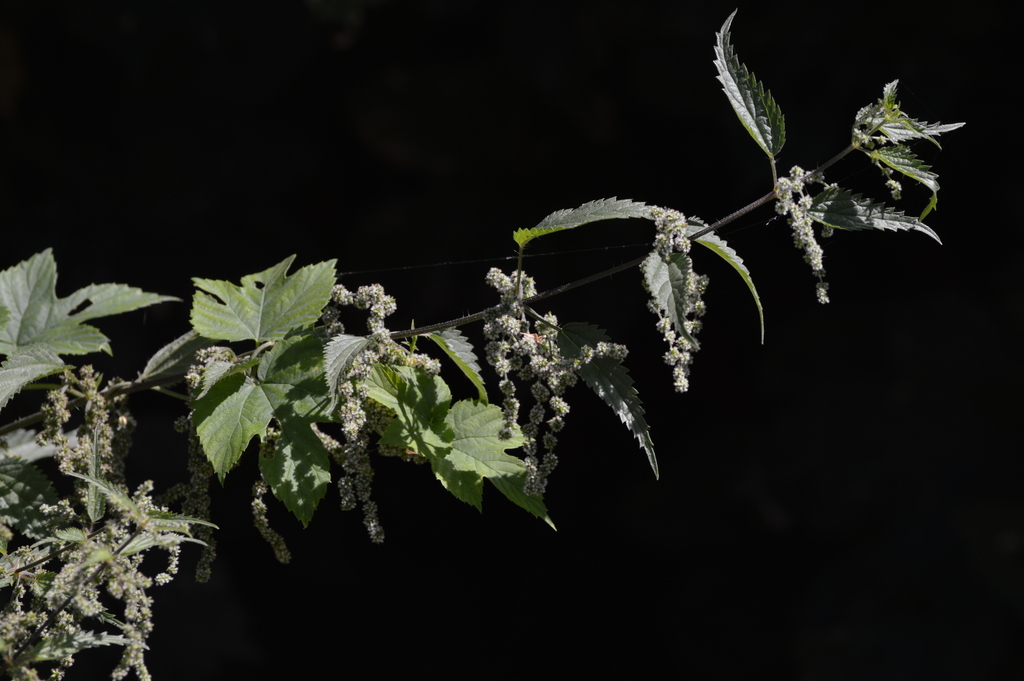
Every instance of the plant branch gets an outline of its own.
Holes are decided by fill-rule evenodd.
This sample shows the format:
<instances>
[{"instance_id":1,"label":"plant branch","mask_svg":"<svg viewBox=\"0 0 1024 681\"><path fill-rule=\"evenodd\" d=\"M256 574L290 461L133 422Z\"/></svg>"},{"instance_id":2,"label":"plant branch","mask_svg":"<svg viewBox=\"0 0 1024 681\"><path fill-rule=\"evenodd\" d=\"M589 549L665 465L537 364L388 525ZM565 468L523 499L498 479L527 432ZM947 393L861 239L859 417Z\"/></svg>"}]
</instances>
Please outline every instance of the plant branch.
<instances>
[{"instance_id":1,"label":"plant branch","mask_svg":"<svg viewBox=\"0 0 1024 681\"><path fill-rule=\"evenodd\" d=\"M125 382L107 386L100 394L110 398L120 395L134 393L174 384L182 380L184 373L149 381L135 382ZM39 411L4 425L0 427L0 436L4 435L43 421L43 413ZM67 405L69 409L82 406L89 400L84 396L69 401Z\"/></svg>"},{"instance_id":2,"label":"plant branch","mask_svg":"<svg viewBox=\"0 0 1024 681\"><path fill-rule=\"evenodd\" d=\"M80 582L78 587L73 590L59 607L53 610L45 622L32 633L18 648L12 656L5 661L4 670L9 669L12 665L16 664L21 656L42 637L43 633L52 626L59 615L74 599L80 586L89 583L98 577L108 566L109 561L102 561L86 579ZM119 556L132 541L141 534L143 528L140 524L135 530L115 551L111 560Z\"/></svg>"}]
</instances>

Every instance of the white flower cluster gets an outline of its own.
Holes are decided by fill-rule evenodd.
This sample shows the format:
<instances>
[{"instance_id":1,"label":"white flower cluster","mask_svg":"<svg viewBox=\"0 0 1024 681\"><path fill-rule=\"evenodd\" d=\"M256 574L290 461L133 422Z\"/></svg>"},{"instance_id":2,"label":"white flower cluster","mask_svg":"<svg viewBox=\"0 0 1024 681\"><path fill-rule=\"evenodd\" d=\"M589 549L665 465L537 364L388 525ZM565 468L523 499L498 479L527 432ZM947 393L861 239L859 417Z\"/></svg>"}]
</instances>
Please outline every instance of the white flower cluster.
<instances>
[{"instance_id":1,"label":"white flower cluster","mask_svg":"<svg viewBox=\"0 0 1024 681\"><path fill-rule=\"evenodd\" d=\"M525 319L515 276L509 276L492 267L485 281L501 294L501 303L488 314L484 328L487 361L494 367L500 378L499 386L504 396L503 409L506 424L500 436L507 440L516 432L520 406L513 376L523 381L533 381L530 390L534 403L530 409L528 422L521 427L525 438L524 461L527 469L526 494L543 496L547 477L558 464L554 451L558 434L563 428L569 405L562 396L567 388L575 384L580 363L563 358L557 347L557 320L551 313L532 327ZM530 297L536 293L533 278L522 275L522 297ZM543 457L538 457L539 445L543 445Z\"/></svg>"},{"instance_id":2,"label":"white flower cluster","mask_svg":"<svg viewBox=\"0 0 1024 681\"><path fill-rule=\"evenodd\" d=\"M823 251L817 242L814 234L809 210L812 203L812 197L804 192L805 185L816 180L798 166L793 166L788 177L783 177L778 180L776 210L781 215L786 215L793 230L794 244L804 252L804 259L811 267L818 280L816 289L818 301L823 304L829 302L827 291L828 286L824 279ZM830 235L831 230L827 230L822 233L826 238Z\"/></svg>"},{"instance_id":3,"label":"white flower cluster","mask_svg":"<svg viewBox=\"0 0 1024 681\"><path fill-rule=\"evenodd\" d=\"M670 347L663 357L665 363L672 367L674 389L681 394L689 389L688 376L694 353L697 349L693 341L695 335L700 331L702 323L700 319L707 310L702 297L707 288L709 281L708 276L696 274L692 268L692 261L687 257L688 264L686 278L684 334L677 331L655 298L653 291L647 290L651 298L647 307L658 317L657 328ZM686 234L688 225L685 216L677 210L659 207L651 207L650 216L658 229L654 244L655 251L665 262L676 253L689 254L691 243ZM648 286L646 279L643 285Z\"/></svg>"}]
</instances>

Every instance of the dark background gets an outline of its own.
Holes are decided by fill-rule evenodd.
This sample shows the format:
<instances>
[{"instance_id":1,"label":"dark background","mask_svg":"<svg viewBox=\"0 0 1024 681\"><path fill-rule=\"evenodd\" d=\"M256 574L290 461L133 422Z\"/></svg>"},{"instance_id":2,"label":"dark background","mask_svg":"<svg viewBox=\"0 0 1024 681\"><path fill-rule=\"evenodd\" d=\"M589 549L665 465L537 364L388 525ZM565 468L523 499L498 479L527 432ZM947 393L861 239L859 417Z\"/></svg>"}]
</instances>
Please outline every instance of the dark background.
<instances>
[{"instance_id":1,"label":"dark background","mask_svg":"<svg viewBox=\"0 0 1024 681\"><path fill-rule=\"evenodd\" d=\"M765 346L758 343L757 313L742 282L727 266L698 251L697 269L712 276L705 327L688 394L676 396L635 270L548 301L561 320L597 323L632 350L628 363L647 409L663 473L656 483L634 439L591 393L578 387L547 500L558 533L488 490L484 516L445 493L425 467L381 460L374 491L388 539L371 546L356 514L342 514L331 492L306 530L272 501L272 521L288 538L294 562L279 566L248 520L253 465L234 472L214 501L220 551L212 583L197 586L187 575L155 591L157 624L148 658L156 679L261 678L280 671L301 679L328 672L535 674L538 669L804 679L1003 679L1024 677L1024 501L1015 424L1022 330L1019 231L1007 220L1002 107L1011 61L1001 18L984 2L946 10L935 4L867 6L742 2L732 33L739 56L769 86L787 117L788 141L778 163L813 168L847 144L852 116L898 77L903 108L922 120L970 123L919 152L941 175L940 207L927 221L945 241L942 247L920 234L841 233L824 243L833 303L817 305L812 277L782 220L763 208L723 232L752 270L767 313ZM712 63L714 34L736 4L656 1L474 3L467 0L41 2L0 3L0 214L5 268L51 246L58 262L60 296L91 282L121 282L189 300L193 275L234 281L297 253L296 267L334 257L349 287L379 281L399 300L392 328L429 324L478 310L493 302L482 275L499 261L438 265L514 254L510 233L555 211L607 196L630 197L714 221L770 190L769 168L722 96ZM639 256L641 247L582 253L576 249L641 243L653 233L647 223L614 221L539 240L527 265L544 289ZM114 358L91 358L107 372L133 376L156 349L187 329L188 304L167 304L99 325L113 339ZM157 395L137 397L138 439L129 476L165 487L184 477L184 443L169 425L180 408ZM828 179L884 199L876 170L854 158L833 169ZM105 652L86 652L68 679L106 675L114 662ZM919 212L928 193L909 189L901 208ZM447 370L457 397L471 397L470 387Z\"/></svg>"}]
</instances>

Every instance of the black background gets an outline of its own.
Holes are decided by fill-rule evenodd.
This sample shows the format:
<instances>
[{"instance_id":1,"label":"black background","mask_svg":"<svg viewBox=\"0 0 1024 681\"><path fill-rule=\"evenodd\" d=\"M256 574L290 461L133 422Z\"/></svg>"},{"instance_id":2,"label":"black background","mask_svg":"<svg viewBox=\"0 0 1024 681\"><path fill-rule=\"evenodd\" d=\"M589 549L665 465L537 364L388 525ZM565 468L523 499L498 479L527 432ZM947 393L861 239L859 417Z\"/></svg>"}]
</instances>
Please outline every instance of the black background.
<instances>
[{"instance_id":1,"label":"black background","mask_svg":"<svg viewBox=\"0 0 1024 681\"><path fill-rule=\"evenodd\" d=\"M779 169L823 163L846 144L853 115L898 77L903 108L918 119L969 124L919 152L941 175L940 209L927 219L945 245L919 234L841 233L823 243L833 303L817 305L812 274L770 208L747 216L722 233L749 264L766 310L767 338L759 344L756 311L742 282L727 266L698 251L696 267L713 278L690 393L676 396L635 270L548 301L561 320L594 322L632 349L628 364L646 406L662 469L656 482L636 442L594 395L578 387L546 500L558 533L488 490L483 516L445 493L425 467L381 460L374 487L388 541L371 546L356 514L342 514L331 491L306 530L272 501L272 521L288 538L294 562L279 566L250 523L248 501L255 465L234 471L214 500L220 552L211 584L197 585L186 575L155 591L157 624L148 658L156 679L367 673L535 674L539 669L809 679L1000 679L1024 676L1024 503L1015 422L1022 322L1019 237L1010 216L1004 107L1012 98L1003 19L985 4L856 6L798 3L742 3L732 31L738 55L770 88L787 117L788 140ZM612 195L671 207L712 222L770 190L769 167L730 109L712 67L714 35L736 4L615 0L558 2L113 0L106 2L6 2L0 5L0 221L6 268L50 246L58 259L60 296L92 282L121 282L190 300L193 276L235 281L297 253L296 267L335 257L348 287L379 281L399 300L392 328L442 321L492 304L482 276L494 262L436 264L513 255L511 232L558 210ZM544 289L634 258L642 247L579 253L576 249L641 243L653 233L647 223L613 221L536 241L528 267ZM187 329L188 304L168 304L99 324L113 340L114 358L91 357L104 371L132 377L155 350ZM156 395L137 397L138 439L128 475L167 486L185 477L184 443L169 425L181 408ZM828 179L884 199L877 172L857 158L834 168ZM102 677L114 663L106 652L86 652L68 679ZM928 193L909 189L901 209L920 211ZM447 370L457 397L472 396L470 386Z\"/></svg>"}]
</instances>

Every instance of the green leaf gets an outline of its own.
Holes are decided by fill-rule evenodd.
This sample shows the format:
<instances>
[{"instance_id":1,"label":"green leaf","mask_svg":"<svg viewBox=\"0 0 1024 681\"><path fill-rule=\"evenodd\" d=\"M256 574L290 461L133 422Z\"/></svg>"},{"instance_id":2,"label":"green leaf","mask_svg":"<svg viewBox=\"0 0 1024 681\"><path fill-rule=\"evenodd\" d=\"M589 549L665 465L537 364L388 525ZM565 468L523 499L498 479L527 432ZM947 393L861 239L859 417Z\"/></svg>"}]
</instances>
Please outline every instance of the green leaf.
<instances>
[{"instance_id":1,"label":"green leaf","mask_svg":"<svg viewBox=\"0 0 1024 681\"><path fill-rule=\"evenodd\" d=\"M906 215L884 205L837 187L828 187L814 198L808 212L811 218L819 223L839 229L852 230L918 231L926 234L941 243L936 233L917 219Z\"/></svg>"},{"instance_id":2,"label":"green leaf","mask_svg":"<svg viewBox=\"0 0 1024 681\"><path fill-rule=\"evenodd\" d=\"M656 252L652 252L641 266L647 286L656 304L669 318L675 331L684 338L694 349L699 349L699 344L685 327L687 308L687 280L691 267L691 261L685 253L673 253L666 261Z\"/></svg>"},{"instance_id":3,"label":"green leaf","mask_svg":"<svg viewBox=\"0 0 1024 681\"><path fill-rule=\"evenodd\" d=\"M85 354L98 351L111 352L108 339L97 328L81 323L87 320L134 310L161 302L179 299L145 292L138 289L119 284L91 284L62 299L56 298L57 271L51 248L46 250L0 273L0 306L8 310L9 320L0 330L0 354L13 355L18 349L38 343L58 354ZM77 312L72 312L87 301L91 304Z\"/></svg>"},{"instance_id":4,"label":"green leaf","mask_svg":"<svg viewBox=\"0 0 1024 681\"><path fill-rule=\"evenodd\" d=\"M454 434L446 420L451 400L450 388L439 376L432 377L412 367L386 367L376 363L367 383L370 397L393 410L397 416L389 424L381 440L385 444L405 448L428 457L442 458L448 453Z\"/></svg>"},{"instance_id":5,"label":"green leaf","mask_svg":"<svg viewBox=\"0 0 1024 681\"><path fill-rule=\"evenodd\" d=\"M899 119L882 125L880 131L893 142L898 144L916 139L926 139L940 149L941 145L933 138L937 136L964 126L963 122L951 124L931 123L920 121L904 116Z\"/></svg>"},{"instance_id":6,"label":"green leaf","mask_svg":"<svg viewBox=\"0 0 1024 681\"><path fill-rule=\"evenodd\" d=\"M352 363L369 343L369 339L365 337L341 334L331 339L324 348L325 379L329 390L333 394L337 389L339 381L346 375Z\"/></svg>"},{"instance_id":7,"label":"green leaf","mask_svg":"<svg viewBox=\"0 0 1024 681\"><path fill-rule=\"evenodd\" d=\"M62 632L54 634L45 638L33 648L29 654L29 659L36 661L58 660L75 654L86 649L100 646L115 645L128 645L128 640L122 635L113 635L103 632L78 631L80 632Z\"/></svg>"},{"instance_id":8,"label":"green leaf","mask_svg":"<svg viewBox=\"0 0 1024 681\"><path fill-rule=\"evenodd\" d=\"M102 479L88 475L84 475L68 471L67 475L80 479L89 483L90 487L94 487L100 492L116 507L129 513L136 522L144 521L145 515L124 488L120 487Z\"/></svg>"},{"instance_id":9,"label":"green leaf","mask_svg":"<svg viewBox=\"0 0 1024 681\"><path fill-rule=\"evenodd\" d=\"M639 441L646 453L655 476L659 477L658 465L648 427L644 418L645 413L627 370L620 361L605 357L601 357L581 366L579 373L590 388L608 404ZM598 343L610 341L604 331L593 325L581 323L570 323L561 328L557 338L558 346L563 356L573 359L583 359L583 347L596 347Z\"/></svg>"},{"instance_id":10,"label":"green leaf","mask_svg":"<svg viewBox=\"0 0 1024 681\"><path fill-rule=\"evenodd\" d=\"M450 328L437 333L428 333L426 337L438 344L441 348L478 390L479 399L485 406L488 402L486 390L480 373L481 369L476 355L473 351L473 346L457 328Z\"/></svg>"},{"instance_id":11,"label":"green leaf","mask_svg":"<svg viewBox=\"0 0 1024 681\"><path fill-rule=\"evenodd\" d=\"M908 148L902 145L880 147L873 150L863 150L873 159L928 187L932 192L932 197L919 218L923 220L937 205L937 195L939 188L937 180L937 174L930 172L931 166L926 165Z\"/></svg>"},{"instance_id":12,"label":"green leaf","mask_svg":"<svg viewBox=\"0 0 1024 681\"><path fill-rule=\"evenodd\" d=\"M45 536L47 519L39 509L44 504L56 504L58 499L50 482L44 474L32 464L19 458L7 456L0 456L0 520L13 527L26 536L36 540Z\"/></svg>"},{"instance_id":13,"label":"green leaf","mask_svg":"<svg viewBox=\"0 0 1024 681\"><path fill-rule=\"evenodd\" d=\"M432 377L412 367L391 368L376 364L368 381L371 398L395 411L397 417L390 422L381 439L381 443L410 450L424 456L430 463L435 476L448 491L461 500L482 511L483 479L487 478L510 500L554 527L541 499L527 495L524 490L526 475L525 463L516 457L505 454L505 450L521 446L524 438L518 433L508 440L501 440L498 435L504 426L504 417L498 407L471 400L461 400L449 409L451 394L441 377Z\"/></svg>"},{"instance_id":14,"label":"green leaf","mask_svg":"<svg viewBox=\"0 0 1024 681\"><path fill-rule=\"evenodd\" d=\"M262 440L273 414L273 410L263 391L248 376L237 374L218 383L203 398L194 400L193 420L205 453L222 483L226 475L234 466L252 438L258 435Z\"/></svg>"},{"instance_id":15,"label":"green leaf","mask_svg":"<svg viewBox=\"0 0 1024 681\"><path fill-rule=\"evenodd\" d=\"M0 410L4 407L11 398L27 385L43 377L60 372L64 368L64 364L54 351L45 345L39 344L19 348L10 355L0 366Z\"/></svg>"},{"instance_id":16,"label":"green leaf","mask_svg":"<svg viewBox=\"0 0 1024 681\"><path fill-rule=\"evenodd\" d=\"M476 401L462 400L453 405L446 419L454 434L451 444L451 451L434 467L435 473L444 486L454 493L441 469L449 467L453 470L474 475L476 479L471 489L463 480L462 491L466 496L456 496L482 510L482 480L486 478L511 501L556 529L542 500L524 491L527 474L524 462L517 457L505 453L505 450L521 447L525 439L518 433L508 440L500 440L499 433L505 426L504 416L497 406L484 404Z\"/></svg>"},{"instance_id":17,"label":"green leaf","mask_svg":"<svg viewBox=\"0 0 1024 681\"><path fill-rule=\"evenodd\" d=\"M201 389L195 399L200 399L205 396L214 385L221 380L235 374L243 373L259 363L262 359L259 356L233 362L217 360L209 363L203 371Z\"/></svg>"},{"instance_id":18,"label":"green leaf","mask_svg":"<svg viewBox=\"0 0 1024 681\"><path fill-rule=\"evenodd\" d=\"M535 227L528 229L519 229L513 233L513 238L521 248L537 237L556 232L603 220L629 218L647 218L649 209L645 204L626 199L620 200L613 198L592 201L577 208L557 211L547 216Z\"/></svg>"},{"instance_id":19,"label":"green leaf","mask_svg":"<svg viewBox=\"0 0 1024 681\"><path fill-rule=\"evenodd\" d=\"M198 291L194 294L191 321L194 329L203 336L214 339L231 341L252 340L259 342L284 339L291 331L308 327L316 321L329 300L335 281L335 260L304 267L288 277L286 273L294 259L294 254L273 267L261 272L243 277L240 286L224 281L192 278L197 287L220 298L221 303L211 295Z\"/></svg>"},{"instance_id":20,"label":"green leaf","mask_svg":"<svg viewBox=\"0 0 1024 681\"><path fill-rule=\"evenodd\" d=\"M160 349L149 361L136 382L151 381L177 375L183 375L194 361L195 352L214 345L216 341L203 337L191 330Z\"/></svg>"},{"instance_id":21,"label":"green leaf","mask_svg":"<svg viewBox=\"0 0 1024 681\"><path fill-rule=\"evenodd\" d=\"M324 378L322 346L314 336L304 334L281 341L263 356L255 378L244 374L235 374L217 382L204 397L194 400L194 421L205 452L222 482L226 475L237 462L253 437L264 438L271 419L276 418L282 429L274 457L260 460L260 467L276 497L306 526L325 491L329 479L329 456L322 442L312 430L310 423L333 421L329 410L330 400Z\"/></svg>"},{"instance_id":22,"label":"green leaf","mask_svg":"<svg viewBox=\"0 0 1024 681\"><path fill-rule=\"evenodd\" d=\"M738 272L750 291L759 312L761 339L762 345L764 341L764 317L762 305L748 269L735 250L728 246L726 242L714 233L709 233L695 240L700 244L717 254ZM706 227L703 223L690 217L689 221L688 233L693 234Z\"/></svg>"},{"instance_id":23,"label":"green leaf","mask_svg":"<svg viewBox=\"0 0 1024 681\"><path fill-rule=\"evenodd\" d=\"M752 137L769 157L774 157L780 152L785 142L785 127L783 114L771 96L748 70L746 66L740 63L731 44L729 29L738 9L728 17L717 36L717 43L715 49L716 59L714 63L719 73L718 80L722 83L725 94L744 127Z\"/></svg>"}]
</instances>

